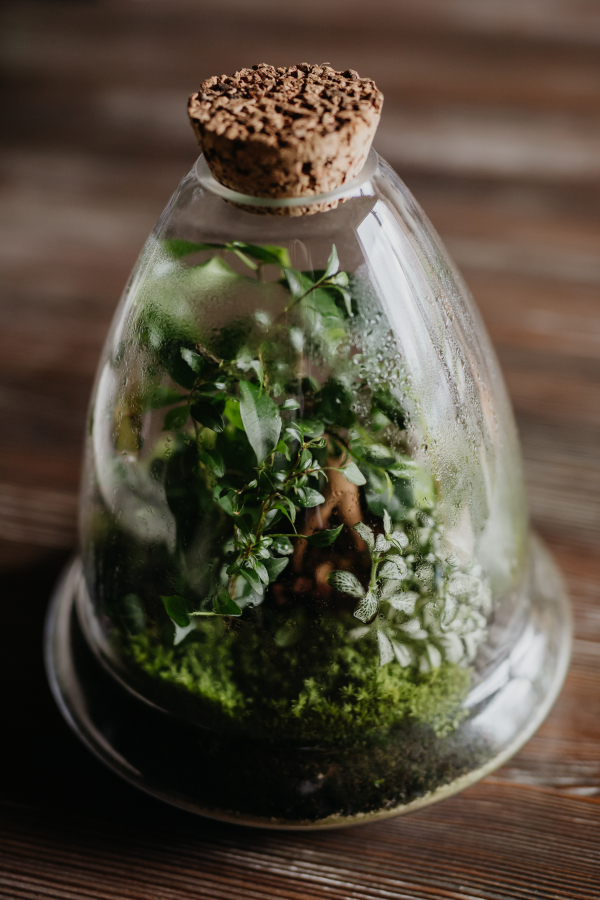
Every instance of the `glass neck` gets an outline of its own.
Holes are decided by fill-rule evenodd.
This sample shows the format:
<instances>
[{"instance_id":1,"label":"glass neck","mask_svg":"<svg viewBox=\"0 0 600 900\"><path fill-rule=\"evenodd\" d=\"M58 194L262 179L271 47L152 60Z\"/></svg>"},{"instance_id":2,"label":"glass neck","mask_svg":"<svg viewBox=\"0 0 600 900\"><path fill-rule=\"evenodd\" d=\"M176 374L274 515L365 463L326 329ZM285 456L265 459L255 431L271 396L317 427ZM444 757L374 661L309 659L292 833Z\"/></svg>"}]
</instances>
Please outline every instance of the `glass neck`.
<instances>
[{"instance_id":1,"label":"glass neck","mask_svg":"<svg viewBox=\"0 0 600 900\"><path fill-rule=\"evenodd\" d=\"M257 197L240 193L221 184L213 176L203 155L199 157L195 165L195 174L201 185L212 193L221 197L237 205L273 208L307 207L316 204L321 204L344 198L365 195L372 195L373 191L370 186L370 182L379 165L379 156L372 147L363 168L355 178L334 190L323 193L284 198Z\"/></svg>"}]
</instances>

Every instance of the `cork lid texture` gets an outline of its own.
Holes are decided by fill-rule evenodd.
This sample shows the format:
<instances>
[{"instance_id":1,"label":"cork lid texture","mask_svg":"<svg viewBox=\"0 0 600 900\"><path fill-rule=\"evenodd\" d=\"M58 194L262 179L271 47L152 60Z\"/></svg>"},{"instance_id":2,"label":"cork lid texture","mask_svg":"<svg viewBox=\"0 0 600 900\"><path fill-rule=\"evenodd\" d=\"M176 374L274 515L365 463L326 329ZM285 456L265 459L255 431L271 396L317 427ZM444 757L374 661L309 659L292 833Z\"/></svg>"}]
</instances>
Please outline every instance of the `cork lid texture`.
<instances>
[{"instance_id":1,"label":"cork lid texture","mask_svg":"<svg viewBox=\"0 0 600 900\"><path fill-rule=\"evenodd\" d=\"M188 112L201 149L215 179L227 187L246 195L279 199L316 195L339 188L359 174L366 160L380 117L384 97L372 80L360 77L353 69L338 73L328 65L302 64L286 68L276 68L263 64L240 70L231 76L213 76L205 81L198 92L190 96ZM295 213L317 211L312 207L295 207Z\"/></svg>"}]
</instances>

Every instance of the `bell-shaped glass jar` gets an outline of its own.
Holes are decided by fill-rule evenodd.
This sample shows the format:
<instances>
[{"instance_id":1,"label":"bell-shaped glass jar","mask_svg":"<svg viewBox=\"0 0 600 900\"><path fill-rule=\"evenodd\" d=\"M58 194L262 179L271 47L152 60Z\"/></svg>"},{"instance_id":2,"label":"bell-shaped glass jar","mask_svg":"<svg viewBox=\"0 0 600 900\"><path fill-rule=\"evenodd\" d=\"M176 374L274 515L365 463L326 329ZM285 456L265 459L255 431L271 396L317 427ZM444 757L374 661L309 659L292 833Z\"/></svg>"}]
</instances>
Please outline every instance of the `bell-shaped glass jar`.
<instances>
[{"instance_id":1,"label":"bell-shaped glass jar","mask_svg":"<svg viewBox=\"0 0 600 900\"><path fill-rule=\"evenodd\" d=\"M563 680L570 648L567 604L551 560L529 533L518 438L502 378L479 314L426 218L396 174L372 151L361 177L337 191L309 199L279 201L244 197L214 182L202 158L179 187L144 249L121 302L101 361L90 413L82 496L82 575L69 580L81 645L91 650L117 699L76 708L72 688L57 662L61 615L49 638L55 690L89 743L120 772L155 794L208 815L268 826L309 827L342 824L405 811L456 791L498 765L525 741L544 717Z\"/></svg>"}]
</instances>

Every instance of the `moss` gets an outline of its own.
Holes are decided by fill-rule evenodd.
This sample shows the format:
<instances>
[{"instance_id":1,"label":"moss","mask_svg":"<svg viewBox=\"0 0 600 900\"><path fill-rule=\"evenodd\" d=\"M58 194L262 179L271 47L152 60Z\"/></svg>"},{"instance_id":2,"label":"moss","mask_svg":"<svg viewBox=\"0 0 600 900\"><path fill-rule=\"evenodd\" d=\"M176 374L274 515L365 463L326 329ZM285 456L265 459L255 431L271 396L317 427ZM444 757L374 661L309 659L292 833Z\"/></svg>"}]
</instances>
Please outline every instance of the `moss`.
<instances>
[{"instance_id":1,"label":"moss","mask_svg":"<svg viewBox=\"0 0 600 900\"><path fill-rule=\"evenodd\" d=\"M185 713L206 724L237 726L257 735L317 744L353 743L378 731L393 728L405 722L427 725L438 735L452 732L465 713L460 706L471 681L470 670L448 663L424 675L393 662L380 667L376 640L368 637L353 645L343 638L344 629L339 620L304 624L296 644L282 647L277 644L281 632L277 622L265 623L272 628L245 626L231 631L220 621L205 621L177 647L165 647L150 631L128 638L125 648L139 675L152 680L156 689L169 692L169 706L178 700Z\"/></svg>"},{"instance_id":2,"label":"moss","mask_svg":"<svg viewBox=\"0 0 600 900\"><path fill-rule=\"evenodd\" d=\"M245 708L245 697L236 687L232 677L232 661L226 645L212 646L207 654L207 648L196 643L189 643L183 648L170 648L163 645L150 633L146 632L130 638L126 648L135 664L145 673L155 679L159 679L200 697L209 706L213 706L226 716L234 719L242 715Z\"/></svg>"}]
</instances>

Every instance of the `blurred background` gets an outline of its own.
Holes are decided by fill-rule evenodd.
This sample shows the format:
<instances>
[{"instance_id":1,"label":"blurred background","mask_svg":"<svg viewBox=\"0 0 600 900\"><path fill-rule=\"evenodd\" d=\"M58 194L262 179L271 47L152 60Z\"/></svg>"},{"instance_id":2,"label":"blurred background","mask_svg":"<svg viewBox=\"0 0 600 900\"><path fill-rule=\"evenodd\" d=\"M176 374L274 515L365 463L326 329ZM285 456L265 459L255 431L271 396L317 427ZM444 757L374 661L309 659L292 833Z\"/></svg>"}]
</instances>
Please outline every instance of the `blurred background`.
<instances>
[{"instance_id":1,"label":"blurred background","mask_svg":"<svg viewBox=\"0 0 600 900\"><path fill-rule=\"evenodd\" d=\"M198 155L186 114L186 98L207 77L261 62L277 65L328 61L336 69L351 67L374 79L386 97L375 145L408 184L442 236L476 297L498 351L518 418L526 461L532 515L543 532L559 540L568 533L586 541L600 534L600 4L592 0L305 0L301 3L248 0L100 0L85 2L12 0L1 11L2 145L0 160L0 565L4 571L73 547L81 444L85 411L96 362L117 300L142 244L178 182Z\"/></svg>"},{"instance_id":2,"label":"blurred background","mask_svg":"<svg viewBox=\"0 0 600 900\"><path fill-rule=\"evenodd\" d=\"M5 0L0 9L0 594L3 615L0 644L4 765L0 767L0 833L23 834L20 855L10 848L5 869L26 872L29 894L0 886L2 898L49 896L41 886L75 871L69 849L79 841L80 825L57 825L57 811L121 822L117 854L129 852L122 873L133 859L127 827L158 852L167 848L153 801L145 799L100 766L69 733L50 698L40 658L43 616L52 585L75 544L78 481L85 413L97 361L116 304L142 244L198 152L186 113L187 96L207 77L265 61L274 65L326 62L373 78L386 96L376 147L399 172L441 234L479 304L505 373L522 439L531 515L563 568L574 603L576 635L574 662L563 695L543 728L507 766L465 795L386 828L391 836L414 834L415 880L432 871L446 846L450 868L461 859L460 894L476 879L485 846L493 854L510 845L535 889L547 877L545 897L579 897L570 874L559 891L552 873L580 867L593 825L597 841L586 865L597 861L598 807L583 801L600 796L600 2L595 0L81 0ZM90 894L77 887L51 896L98 896L93 835L80 871L89 865ZM153 879L163 879L144 857L132 879L149 879L144 897L181 896L170 889L156 894ZM161 810L160 820L174 829L168 845L179 859L176 835L191 828L183 814ZM358 859L364 829L329 844ZM197 822L194 833L219 841L231 832ZM246 841L250 874L255 846L272 846L236 833L236 848ZM319 839L306 839L308 880ZM282 871L300 841L282 842ZM505 883L513 869L500 859L496 884ZM519 883L495 893L499 897L525 896ZM547 837L530 846L528 836L541 830Z\"/></svg>"},{"instance_id":3,"label":"blurred background","mask_svg":"<svg viewBox=\"0 0 600 900\"><path fill-rule=\"evenodd\" d=\"M305 0L301 3L253 0L100 0L86 2L4 2L0 15L2 86L0 177L0 568L5 571L71 548L75 539L76 498L85 411L97 358L117 300L142 244L175 187L197 157L195 141L186 116L186 98L207 77L264 61L277 65L327 61L338 70L351 67L374 79L385 94L384 112L375 145L405 180L446 242L478 302L499 353L518 419L526 460L532 515L544 534L594 540L600 531L600 4L592 0Z\"/></svg>"}]
</instances>

